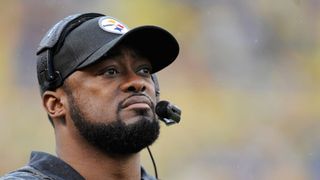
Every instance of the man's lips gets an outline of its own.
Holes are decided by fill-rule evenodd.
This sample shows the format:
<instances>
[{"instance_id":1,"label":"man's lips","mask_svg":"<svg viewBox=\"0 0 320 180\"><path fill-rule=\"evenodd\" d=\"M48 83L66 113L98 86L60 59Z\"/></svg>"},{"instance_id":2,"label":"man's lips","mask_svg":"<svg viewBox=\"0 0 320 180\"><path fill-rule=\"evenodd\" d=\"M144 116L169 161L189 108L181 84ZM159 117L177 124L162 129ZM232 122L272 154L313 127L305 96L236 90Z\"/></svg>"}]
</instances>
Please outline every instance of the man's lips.
<instances>
[{"instance_id":1,"label":"man's lips","mask_svg":"<svg viewBox=\"0 0 320 180\"><path fill-rule=\"evenodd\" d=\"M131 96L124 101L121 106L121 108L145 108L143 109L147 108L151 108L152 107L151 103L152 104L150 100L147 96L143 95L133 95L135 96Z\"/></svg>"}]
</instances>

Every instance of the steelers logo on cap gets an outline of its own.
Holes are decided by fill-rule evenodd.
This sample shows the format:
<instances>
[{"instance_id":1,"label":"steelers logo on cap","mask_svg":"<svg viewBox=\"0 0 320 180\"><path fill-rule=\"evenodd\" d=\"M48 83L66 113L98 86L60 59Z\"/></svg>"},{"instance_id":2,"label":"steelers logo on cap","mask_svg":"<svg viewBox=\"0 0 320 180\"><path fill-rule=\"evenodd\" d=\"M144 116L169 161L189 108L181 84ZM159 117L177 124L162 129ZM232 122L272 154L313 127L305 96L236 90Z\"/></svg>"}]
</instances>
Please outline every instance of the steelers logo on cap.
<instances>
[{"instance_id":1,"label":"steelers logo on cap","mask_svg":"<svg viewBox=\"0 0 320 180\"><path fill-rule=\"evenodd\" d=\"M104 30L105 31L118 34L123 34L127 32L128 32L128 28L123 24L117 20L111 17L105 16L106 17L101 17L99 20L99 24L100 28Z\"/></svg>"}]
</instances>

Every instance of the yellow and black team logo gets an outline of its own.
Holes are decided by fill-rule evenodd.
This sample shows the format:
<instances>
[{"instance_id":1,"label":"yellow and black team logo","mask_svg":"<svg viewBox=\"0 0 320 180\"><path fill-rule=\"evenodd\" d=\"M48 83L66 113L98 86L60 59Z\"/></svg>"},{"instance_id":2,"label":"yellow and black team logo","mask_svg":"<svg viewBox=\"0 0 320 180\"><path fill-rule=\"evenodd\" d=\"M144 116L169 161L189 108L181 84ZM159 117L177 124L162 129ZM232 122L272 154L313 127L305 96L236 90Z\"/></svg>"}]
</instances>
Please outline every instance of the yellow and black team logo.
<instances>
[{"instance_id":1,"label":"yellow and black team logo","mask_svg":"<svg viewBox=\"0 0 320 180\"><path fill-rule=\"evenodd\" d=\"M101 17L99 20L99 26L105 31L118 34L123 34L127 32L128 32L128 28L123 24L114 18L105 16L107 17Z\"/></svg>"}]
</instances>

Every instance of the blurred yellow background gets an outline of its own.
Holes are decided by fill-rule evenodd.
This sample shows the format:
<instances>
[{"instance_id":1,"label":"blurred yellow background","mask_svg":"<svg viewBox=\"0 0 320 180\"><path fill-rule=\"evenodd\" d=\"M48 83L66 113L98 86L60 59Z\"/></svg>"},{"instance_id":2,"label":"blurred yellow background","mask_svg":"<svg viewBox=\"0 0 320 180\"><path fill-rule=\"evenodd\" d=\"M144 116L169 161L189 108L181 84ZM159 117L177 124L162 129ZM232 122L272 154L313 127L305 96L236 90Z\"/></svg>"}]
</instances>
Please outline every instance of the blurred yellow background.
<instances>
[{"instance_id":1,"label":"blurred yellow background","mask_svg":"<svg viewBox=\"0 0 320 180\"><path fill-rule=\"evenodd\" d=\"M181 123L167 128L163 123L159 140L151 147L157 163L160 179L190 180L197 179L241 180L272 179L281 180L320 179L320 28L320 0L260 0L256 1L246 0L146 0L126 1L94 0L88 1L78 0L13 0L0 2L0 158L0 175L24 165L28 160L30 151L35 150L55 153L53 130L41 105L36 76L36 65L35 52L40 40L50 26L67 15L82 12L99 12L115 17L130 27L149 24L161 26L173 33L180 43L181 51L177 61L159 74L162 93L161 97L177 104L183 111ZM143 163L149 173L153 175L153 167L147 152L143 150Z\"/></svg>"}]
</instances>

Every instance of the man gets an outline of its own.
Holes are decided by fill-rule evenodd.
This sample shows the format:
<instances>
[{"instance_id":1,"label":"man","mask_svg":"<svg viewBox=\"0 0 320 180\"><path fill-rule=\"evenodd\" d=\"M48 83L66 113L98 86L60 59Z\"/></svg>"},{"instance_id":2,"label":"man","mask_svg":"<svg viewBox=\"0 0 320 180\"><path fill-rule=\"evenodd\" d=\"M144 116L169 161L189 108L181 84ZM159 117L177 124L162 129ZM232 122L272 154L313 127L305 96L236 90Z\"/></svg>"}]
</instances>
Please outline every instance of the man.
<instances>
[{"instance_id":1,"label":"man","mask_svg":"<svg viewBox=\"0 0 320 180\"><path fill-rule=\"evenodd\" d=\"M2 179L99 179L154 179L141 167L139 152L153 143L159 135L159 124L155 112L155 106L159 98L158 86L155 73L172 63L176 58L179 52L179 47L177 41L171 34L159 27L151 26L142 26L129 30L126 26L115 19L101 14L87 13L69 16L57 23L44 37L40 43L40 47L38 51L37 72L43 105L54 128L56 143L56 156L41 152L32 152L28 165L1 178Z\"/></svg>"}]
</instances>

